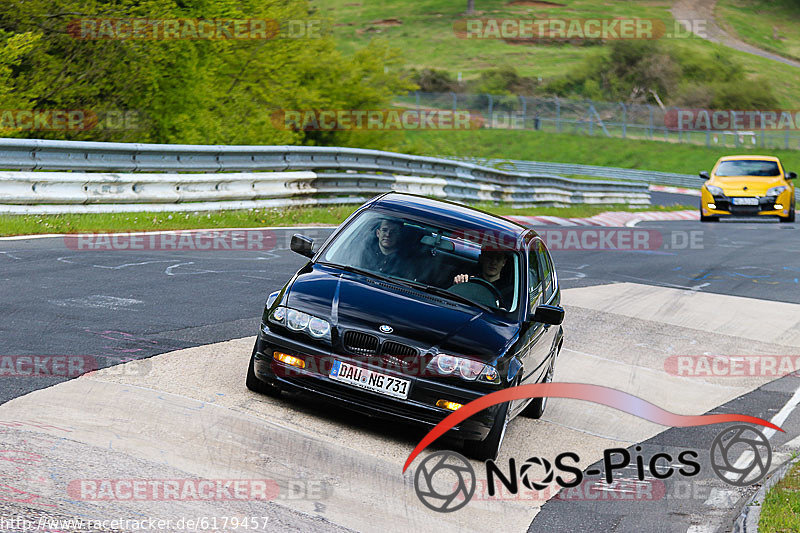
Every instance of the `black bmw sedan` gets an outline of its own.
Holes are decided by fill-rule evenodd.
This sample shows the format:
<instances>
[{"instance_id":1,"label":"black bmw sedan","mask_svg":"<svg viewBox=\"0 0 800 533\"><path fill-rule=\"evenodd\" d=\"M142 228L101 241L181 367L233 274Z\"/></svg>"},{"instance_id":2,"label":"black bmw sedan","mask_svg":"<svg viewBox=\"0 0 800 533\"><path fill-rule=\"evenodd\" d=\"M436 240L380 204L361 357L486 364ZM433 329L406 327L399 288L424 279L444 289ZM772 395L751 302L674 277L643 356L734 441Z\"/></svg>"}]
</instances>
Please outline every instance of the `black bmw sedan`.
<instances>
[{"instance_id":1,"label":"black bmw sedan","mask_svg":"<svg viewBox=\"0 0 800 533\"><path fill-rule=\"evenodd\" d=\"M389 193L370 200L357 210L320 246L302 235L293 236L290 248L310 259L281 289L268 296L247 376L248 389L275 396L283 391L307 391L371 416L394 418L431 427L463 405L490 392L516 385L551 381L563 338L559 284L549 252L536 232L505 219L457 204L408 194ZM547 398L535 398L489 407L451 430L464 441L464 452L478 460L497 457L508 422L518 415L540 418L545 408Z\"/></svg>"}]
</instances>

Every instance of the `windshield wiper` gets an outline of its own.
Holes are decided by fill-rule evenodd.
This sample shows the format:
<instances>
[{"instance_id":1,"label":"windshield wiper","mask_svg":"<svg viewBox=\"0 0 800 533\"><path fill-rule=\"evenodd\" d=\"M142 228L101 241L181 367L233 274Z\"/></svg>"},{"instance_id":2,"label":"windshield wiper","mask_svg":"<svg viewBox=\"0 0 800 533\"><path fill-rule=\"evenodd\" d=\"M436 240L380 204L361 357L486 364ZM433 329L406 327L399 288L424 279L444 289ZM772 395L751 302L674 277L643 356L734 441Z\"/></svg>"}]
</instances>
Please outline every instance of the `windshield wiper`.
<instances>
[{"instance_id":1,"label":"windshield wiper","mask_svg":"<svg viewBox=\"0 0 800 533\"><path fill-rule=\"evenodd\" d=\"M384 281L401 284L408 286L413 286L405 280L380 274L353 266L337 264L338 263L324 262L321 261L317 263L349 272L372 277L377 278Z\"/></svg>"},{"instance_id":2,"label":"windshield wiper","mask_svg":"<svg viewBox=\"0 0 800 533\"><path fill-rule=\"evenodd\" d=\"M477 307L487 312L493 312L494 310L488 306L469 299L465 297L442 288L408 280L407 284L423 292L437 295L476 307Z\"/></svg>"}]
</instances>

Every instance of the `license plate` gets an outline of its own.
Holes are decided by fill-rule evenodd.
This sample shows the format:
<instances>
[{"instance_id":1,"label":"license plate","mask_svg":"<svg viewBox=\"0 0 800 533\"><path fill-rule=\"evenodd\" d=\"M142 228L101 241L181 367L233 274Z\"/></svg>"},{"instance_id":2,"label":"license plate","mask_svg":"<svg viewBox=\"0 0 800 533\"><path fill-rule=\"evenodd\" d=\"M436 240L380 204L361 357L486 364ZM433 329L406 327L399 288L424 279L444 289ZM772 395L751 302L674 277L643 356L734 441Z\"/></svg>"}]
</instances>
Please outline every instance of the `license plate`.
<instances>
[{"instance_id":1,"label":"license plate","mask_svg":"<svg viewBox=\"0 0 800 533\"><path fill-rule=\"evenodd\" d=\"M331 379L359 387L364 389L394 397L404 399L408 397L410 381L359 367L335 360L332 366L330 374Z\"/></svg>"},{"instance_id":2,"label":"license plate","mask_svg":"<svg viewBox=\"0 0 800 533\"><path fill-rule=\"evenodd\" d=\"M732 200L734 205L759 205L759 199L750 197L733 197Z\"/></svg>"}]
</instances>

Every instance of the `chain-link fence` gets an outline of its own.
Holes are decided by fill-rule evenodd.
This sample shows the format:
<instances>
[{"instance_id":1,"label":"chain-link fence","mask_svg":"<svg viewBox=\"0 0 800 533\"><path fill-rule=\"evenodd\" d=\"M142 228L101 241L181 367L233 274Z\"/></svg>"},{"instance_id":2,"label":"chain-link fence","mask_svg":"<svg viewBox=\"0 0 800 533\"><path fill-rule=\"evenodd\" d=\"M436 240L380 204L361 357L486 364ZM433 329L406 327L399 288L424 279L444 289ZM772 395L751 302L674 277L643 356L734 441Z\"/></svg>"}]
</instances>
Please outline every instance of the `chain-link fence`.
<instances>
[{"instance_id":1,"label":"chain-link fence","mask_svg":"<svg viewBox=\"0 0 800 533\"><path fill-rule=\"evenodd\" d=\"M748 148L800 149L800 132L793 128L800 125L793 121L775 121L775 127L753 129L724 129L718 128L692 129L693 120L681 121L679 113L684 113L696 119L697 111L654 105L638 105L608 102L509 95L439 93L417 92L395 98L396 105L409 108L469 111L481 120L477 122L482 128L539 130L548 132L591 135L725 147ZM785 123L786 129L777 128ZM734 112L723 111L727 116ZM753 111L756 116L763 112Z\"/></svg>"}]
</instances>

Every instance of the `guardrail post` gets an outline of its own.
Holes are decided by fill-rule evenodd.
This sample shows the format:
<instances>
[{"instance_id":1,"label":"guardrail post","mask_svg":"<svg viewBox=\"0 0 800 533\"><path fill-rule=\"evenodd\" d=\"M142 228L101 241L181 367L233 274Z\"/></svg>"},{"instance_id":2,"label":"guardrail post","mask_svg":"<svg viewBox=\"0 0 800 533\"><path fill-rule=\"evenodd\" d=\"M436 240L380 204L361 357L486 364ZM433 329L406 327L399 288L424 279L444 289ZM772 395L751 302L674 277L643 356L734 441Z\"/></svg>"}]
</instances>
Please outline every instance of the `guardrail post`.
<instances>
[{"instance_id":1,"label":"guardrail post","mask_svg":"<svg viewBox=\"0 0 800 533\"><path fill-rule=\"evenodd\" d=\"M453 104L453 112L455 113L457 110L457 95L455 92L451 92Z\"/></svg>"}]
</instances>

